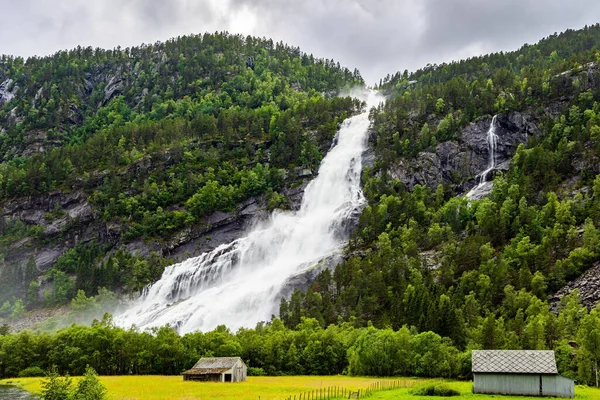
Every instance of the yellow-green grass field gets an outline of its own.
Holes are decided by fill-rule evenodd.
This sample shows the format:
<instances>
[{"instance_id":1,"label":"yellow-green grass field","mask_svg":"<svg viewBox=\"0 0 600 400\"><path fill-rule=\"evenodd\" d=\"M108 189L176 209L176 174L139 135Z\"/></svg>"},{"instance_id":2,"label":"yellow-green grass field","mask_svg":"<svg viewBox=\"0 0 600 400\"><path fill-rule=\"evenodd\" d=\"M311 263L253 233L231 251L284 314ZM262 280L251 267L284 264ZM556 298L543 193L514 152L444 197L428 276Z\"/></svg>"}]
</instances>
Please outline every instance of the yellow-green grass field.
<instances>
[{"instance_id":1,"label":"yellow-green grass field","mask_svg":"<svg viewBox=\"0 0 600 400\"><path fill-rule=\"evenodd\" d=\"M198 400L202 399L247 400L284 400L290 397L299 399L299 393L335 386L353 390L363 389L376 382L387 381L381 378L359 378L340 376L248 377L248 382L231 384L220 383L184 382L180 376L106 376L99 379L107 387L109 400ZM428 381L423 379L399 378L407 388L374 392L367 398L377 400L428 399L425 397L412 395L409 386L420 385ZM468 397L474 399L529 399L525 397L473 395L471 382L450 381L446 384L462 393L459 398ZM0 381L0 384L13 384L31 392L37 393L41 391L41 378L19 378ZM600 399L600 390L581 386L576 386L576 399Z\"/></svg>"}]
</instances>

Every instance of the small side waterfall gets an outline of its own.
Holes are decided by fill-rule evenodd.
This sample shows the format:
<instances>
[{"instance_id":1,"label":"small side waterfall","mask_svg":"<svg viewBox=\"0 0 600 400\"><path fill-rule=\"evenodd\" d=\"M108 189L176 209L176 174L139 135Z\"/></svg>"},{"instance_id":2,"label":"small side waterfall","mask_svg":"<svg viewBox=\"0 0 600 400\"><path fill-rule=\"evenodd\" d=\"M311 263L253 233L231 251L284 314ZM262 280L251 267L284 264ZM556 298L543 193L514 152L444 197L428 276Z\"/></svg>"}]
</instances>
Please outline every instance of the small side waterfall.
<instances>
[{"instance_id":1,"label":"small side waterfall","mask_svg":"<svg viewBox=\"0 0 600 400\"><path fill-rule=\"evenodd\" d=\"M269 320L272 314L277 314L281 292L289 279L304 273L342 250L348 237L347 224L364 206L366 202L360 186L362 163L361 157L365 147L370 122L368 117L370 108L378 104L383 98L372 90L359 96L368 103L364 112L345 121L337 135L337 142L323 160L318 175L306 188L300 210L296 212L275 212L267 222L256 227L245 237L219 247L213 251L166 268L160 280L145 289L142 295L123 313L115 318L116 324L126 327L134 325L142 329L169 324L181 333L199 330L209 330L223 324L234 330L240 327L251 327L260 321Z\"/></svg>"},{"instance_id":2,"label":"small side waterfall","mask_svg":"<svg viewBox=\"0 0 600 400\"><path fill-rule=\"evenodd\" d=\"M469 199L474 199L481 198L482 192L486 192L486 187L489 183L488 178L496 167L496 155L498 140L498 135L496 134L497 124L497 114L492 119L490 126L487 132L488 158L489 156L488 164L488 168L482 172L477 177L478 184L468 192L466 196Z\"/></svg>"}]
</instances>

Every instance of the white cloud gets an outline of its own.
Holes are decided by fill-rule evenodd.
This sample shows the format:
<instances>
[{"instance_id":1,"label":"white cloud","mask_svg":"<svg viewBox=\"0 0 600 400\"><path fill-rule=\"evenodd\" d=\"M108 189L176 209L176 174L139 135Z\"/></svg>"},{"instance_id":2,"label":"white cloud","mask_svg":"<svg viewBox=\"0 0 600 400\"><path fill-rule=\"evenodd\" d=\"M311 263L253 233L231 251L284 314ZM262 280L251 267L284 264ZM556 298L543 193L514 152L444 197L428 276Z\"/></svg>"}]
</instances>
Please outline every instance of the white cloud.
<instances>
[{"instance_id":1,"label":"white cloud","mask_svg":"<svg viewBox=\"0 0 600 400\"><path fill-rule=\"evenodd\" d=\"M78 45L111 48L120 45L124 47L164 40L180 35L221 30L268 37L301 47L304 51L326 58L333 58L351 69L358 67L370 84L387 74L406 69L413 70L429 63L438 63L493 51L514 49L526 42L532 43L554 32L595 23L600 12L600 3L594 0L512 0L494 2L483 0L200 0L19 0L0 0L2 13L0 25L0 53L29 56L50 54L60 49L72 48Z\"/></svg>"}]
</instances>

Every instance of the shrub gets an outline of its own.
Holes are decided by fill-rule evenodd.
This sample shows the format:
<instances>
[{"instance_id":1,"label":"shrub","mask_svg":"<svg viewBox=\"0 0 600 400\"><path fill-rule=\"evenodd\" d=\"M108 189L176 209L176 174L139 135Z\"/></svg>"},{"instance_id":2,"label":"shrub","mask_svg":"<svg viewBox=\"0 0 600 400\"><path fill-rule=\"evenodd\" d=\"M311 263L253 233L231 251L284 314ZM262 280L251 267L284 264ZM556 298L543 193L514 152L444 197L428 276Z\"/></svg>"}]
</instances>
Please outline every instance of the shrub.
<instances>
[{"instance_id":1,"label":"shrub","mask_svg":"<svg viewBox=\"0 0 600 400\"><path fill-rule=\"evenodd\" d=\"M247 372L248 376L265 376L266 374L266 373L263 368L252 367L248 367Z\"/></svg>"},{"instance_id":2,"label":"shrub","mask_svg":"<svg viewBox=\"0 0 600 400\"><path fill-rule=\"evenodd\" d=\"M87 365L84 377L80 380L76 386L73 386L72 381L69 376L61 377L55 365L47 372L47 379L42 382L42 393L41 395L43 400L102 400L106 399L106 389L99 381L95 370Z\"/></svg>"},{"instance_id":3,"label":"shrub","mask_svg":"<svg viewBox=\"0 0 600 400\"><path fill-rule=\"evenodd\" d=\"M39 367L35 366L31 367L29 367L19 372L18 375L19 378L32 377L42 377L46 375L45 371Z\"/></svg>"},{"instance_id":4,"label":"shrub","mask_svg":"<svg viewBox=\"0 0 600 400\"><path fill-rule=\"evenodd\" d=\"M415 395L420 396L440 396L444 397L459 396L460 392L452 388L445 384L441 383L432 383L417 387L411 392Z\"/></svg>"},{"instance_id":5,"label":"shrub","mask_svg":"<svg viewBox=\"0 0 600 400\"><path fill-rule=\"evenodd\" d=\"M80 380L74 393L72 397L73 400L102 400L106 398L106 389L98 379L96 371L87 365L86 370L84 377Z\"/></svg>"},{"instance_id":6,"label":"shrub","mask_svg":"<svg viewBox=\"0 0 600 400\"><path fill-rule=\"evenodd\" d=\"M70 378L67 376L63 378L59 374L56 366L53 366L48 372L47 379L42 382L42 391L41 396L43 400L66 400L70 398L71 394L71 386L72 382Z\"/></svg>"}]
</instances>

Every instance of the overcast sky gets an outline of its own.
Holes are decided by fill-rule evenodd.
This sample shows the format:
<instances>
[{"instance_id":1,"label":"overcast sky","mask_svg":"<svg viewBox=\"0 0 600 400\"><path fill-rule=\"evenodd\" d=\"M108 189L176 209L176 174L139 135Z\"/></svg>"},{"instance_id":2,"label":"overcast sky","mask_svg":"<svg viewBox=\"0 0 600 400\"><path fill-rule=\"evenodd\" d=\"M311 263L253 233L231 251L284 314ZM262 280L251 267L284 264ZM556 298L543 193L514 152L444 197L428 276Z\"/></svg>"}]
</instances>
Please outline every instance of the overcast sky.
<instances>
[{"instance_id":1,"label":"overcast sky","mask_svg":"<svg viewBox=\"0 0 600 400\"><path fill-rule=\"evenodd\" d=\"M111 48L120 45L124 47L163 40L180 35L220 30L269 37L299 46L303 51L325 58L333 58L351 69L357 67L370 85L386 74L405 69L413 70L430 63L439 63L495 51L516 49L524 43L533 43L541 38L568 28L576 29L600 21L600 0L306 0L0 0L0 53L26 56L51 54L60 49L72 48L78 45Z\"/></svg>"}]
</instances>

